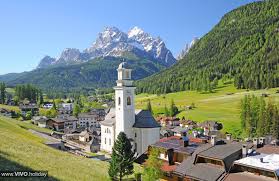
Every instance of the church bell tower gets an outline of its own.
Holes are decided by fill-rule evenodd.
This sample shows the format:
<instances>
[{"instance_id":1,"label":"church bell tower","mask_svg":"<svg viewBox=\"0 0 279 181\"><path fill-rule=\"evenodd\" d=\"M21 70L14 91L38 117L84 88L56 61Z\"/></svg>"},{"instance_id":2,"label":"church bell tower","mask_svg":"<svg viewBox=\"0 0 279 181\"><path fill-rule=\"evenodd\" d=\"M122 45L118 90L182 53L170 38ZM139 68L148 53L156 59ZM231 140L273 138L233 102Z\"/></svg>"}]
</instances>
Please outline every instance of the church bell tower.
<instances>
[{"instance_id":1,"label":"church bell tower","mask_svg":"<svg viewBox=\"0 0 279 181\"><path fill-rule=\"evenodd\" d=\"M117 86L114 87L115 93L115 117L116 121L115 134L115 138L118 138L117 137L120 132L124 132L127 136L129 138L133 138L133 126L135 122L135 113L134 96L135 88L137 88L133 86L133 82L131 78L131 75L132 69L129 68L127 63L126 62L122 62L118 67L117 71L118 73L118 80L116 81L117 85Z\"/></svg>"}]
</instances>

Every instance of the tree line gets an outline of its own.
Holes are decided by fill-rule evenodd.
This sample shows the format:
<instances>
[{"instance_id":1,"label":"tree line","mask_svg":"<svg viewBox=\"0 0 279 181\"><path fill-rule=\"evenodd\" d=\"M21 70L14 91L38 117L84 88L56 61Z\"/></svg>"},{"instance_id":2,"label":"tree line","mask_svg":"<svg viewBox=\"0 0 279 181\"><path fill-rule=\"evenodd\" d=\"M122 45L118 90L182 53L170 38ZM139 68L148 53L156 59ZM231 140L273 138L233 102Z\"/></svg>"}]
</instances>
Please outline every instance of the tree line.
<instances>
[{"instance_id":1,"label":"tree line","mask_svg":"<svg viewBox=\"0 0 279 181\"><path fill-rule=\"evenodd\" d=\"M246 95L241 101L241 112L240 116L241 120L241 126L243 130L245 136L252 137L258 136L259 137L268 135L272 135L274 138L279 139L279 110L278 106L271 101L273 100L269 100L266 104L266 102L263 97L257 97L253 95Z\"/></svg>"},{"instance_id":2,"label":"tree line","mask_svg":"<svg viewBox=\"0 0 279 181\"><path fill-rule=\"evenodd\" d=\"M178 108L175 104L173 100L173 98L170 103L169 109L165 104L164 111L164 115L168 117L168 116L172 116L172 117L178 114L179 112ZM151 112L153 115L153 111L150 99L148 99L147 104L145 110L147 110Z\"/></svg>"},{"instance_id":3,"label":"tree line","mask_svg":"<svg viewBox=\"0 0 279 181\"><path fill-rule=\"evenodd\" d=\"M0 104L4 104L6 100L6 87L5 83L0 83Z\"/></svg>"},{"instance_id":4,"label":"tree line","mask_svg":"<svg viewBox=\"0 0 279 181\"><path fill-rule=\"evenodd\" d=\"M30 84L25 84L23 85L17 85L15 88L15 98L13 98L17 101L23 101L24 99L28 99L29 101L39 103L37 104L42 104L43 102L43 95L42 90Z\"/></svg>"}]
</instances>

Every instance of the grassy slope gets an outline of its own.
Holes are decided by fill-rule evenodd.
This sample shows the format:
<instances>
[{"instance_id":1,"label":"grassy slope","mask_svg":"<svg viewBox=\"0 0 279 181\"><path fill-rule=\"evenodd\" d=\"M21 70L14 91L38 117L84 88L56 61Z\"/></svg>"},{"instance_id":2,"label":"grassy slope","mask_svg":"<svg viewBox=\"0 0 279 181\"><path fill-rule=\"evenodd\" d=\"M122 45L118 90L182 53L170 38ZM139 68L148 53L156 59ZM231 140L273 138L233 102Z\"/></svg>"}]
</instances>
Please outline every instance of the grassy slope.
<instances>
[{"instance_id":1,"label":"grassy slope","mask_svg":"<svg viewBox=\"0 0 279 181\"><path fill-rule=\"evenodd\" d=\"M17 121L8 118L0 117L0 139L1 137L0 146L0 170L19 170L17 169L47 170L52 179L67 180L93 180L93 178L97 180L107 180L107 170L108 164L104 162L87 159L79 156L72 155L68 153L59 151L49 147L43 144L44 140L35 136L28 131L20 127L21 124Z\"/></svg>"},{"instance_id":2,"label":"grassy slope","mask_svg":"<svg viewBox=\"0 0 279 181\"><path fill-rule=\"evenodd\" d=\"M252 94L260 96L263 93L268 93L271 95L267 99L271 99L279 104L279 94L275 93L277 89L261 90L254 91L238 90L231 85L225 85L227 86L222 86L213 93L204 94L193 91L186 91L174 93L166 94L165 96L161 95L162 96L143 94L137 95L136 100L136 104L137 108L145 108L147 99L151 100L153 110L155 114L164 112L164 106L167 105L168 107L172 98L178 107L181 112L179 113L178 117L186 116L185 118L194 120L199 122L206 120L216 120L222 122L224 126L224 131L230 132L236 135L240 132L240 118L239 114L240 110L239 107L241 98L246 94ZM194 103L196 107L194 110L185 110L185 106L190 105ZM225 95L228 93L235 93L232 95Z\"/></svg>"}]
</instances>

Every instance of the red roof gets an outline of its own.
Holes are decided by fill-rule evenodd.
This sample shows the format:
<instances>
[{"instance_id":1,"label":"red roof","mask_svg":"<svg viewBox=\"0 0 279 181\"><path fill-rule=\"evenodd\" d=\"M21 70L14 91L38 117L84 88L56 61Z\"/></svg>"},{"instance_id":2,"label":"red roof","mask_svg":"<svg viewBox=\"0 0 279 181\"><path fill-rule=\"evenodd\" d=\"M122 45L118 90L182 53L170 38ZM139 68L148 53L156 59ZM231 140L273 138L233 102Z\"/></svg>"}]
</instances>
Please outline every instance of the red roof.
<instances>
[{"instance_id":1,"label":"red roof","mask_svg":"<svg viewBox=\"0 0 279 181\"><path fill-rule=\"evenodd\" d=\"M175 165L169 165L169 163L167 162L163 162L163 164L161 168L162 171L165 172L171 172L175 170L177 166Z\"/></svg>"},{"instance_id":2,"label":"red roof","mask_svg":"<svg viewBox=\"0 0 279 181\"><path fill-rule=\"evenodd\" d=\"M159 140L159 142L165 142L169 140L174 140L175 139L179 140L182 138L179 136L171 136L169 137L165 137Z\"/></svg>"}]
</instances>

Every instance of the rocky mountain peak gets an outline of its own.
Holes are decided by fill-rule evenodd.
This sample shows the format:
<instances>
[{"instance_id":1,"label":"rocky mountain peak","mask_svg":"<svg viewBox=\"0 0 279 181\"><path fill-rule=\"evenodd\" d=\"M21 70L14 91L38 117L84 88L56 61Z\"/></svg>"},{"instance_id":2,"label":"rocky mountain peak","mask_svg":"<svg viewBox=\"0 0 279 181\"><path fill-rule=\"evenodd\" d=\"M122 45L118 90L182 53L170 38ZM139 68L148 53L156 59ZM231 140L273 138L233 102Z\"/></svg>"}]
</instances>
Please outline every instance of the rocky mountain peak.
<instances>
[{"instance_id":1,"label":"rocky mountain peak","mask_svg":"<svg viewBox=\"0 0 279 181\"><path fill-rule=\"evenodd\" d=\"M80 62L81 60L81 54L79 50L80 49L72 48L65 48L67 49L63 50L60 56L60 57L57 58L56 63L64 63L68 64L76 62Z\"/></svg>"},{"instance_id":2,"label":"rocky mountain peak","mask_svg":"<svg viewBox=\"0 0 279 181\"><path fill-rule=\"evenodd\" d=\"M128 37L131 38L135 36L137 36L141 34L144 34L144 31L140 28L136 26L134 27L128 31Z\"/></svg>"},{"instance_id":3,"label":"rocky mountain peak","mask_svg":"<svg viewBox=\"0 0 279 181\"><path fill-rule=\"evenodd\" d=\"M185 57L186 55L193 46L199 39L200 38L195 37L191 42L186 44L185 46L178 55L177 58L177 60L179 60Z\"/></svg>"},{"instance_id":4,"label":"rocky mountain peak","mask_svg":"<svg viewBox=\"0 0 279 181\"><path fill-rule=\"evenodd\" d=\"M53 58L49 56L44 56L41 60L37 68L43 68L52 64L55 62L55 58Z\"/></svg>"},{"instance_id":5,"label":"rocky mountain peak","mask_svg":"<svg viewBox=\"0 0 279 181\"><path fill-rule=\"evenodd\" d=\"M97 37L92 46L88 48L81 52L77 49L73 48L69 48L65 49L57 59L51 64L62 63L68 64L71 63L83 62L98 57L102 57L109 56L116 57L123 56L127 53L131 53L135 55L140 58L144 58L152 60L162 64L162 65L169 66L175 63L176 61L171 52L167 49L165 44L160 37L154 38L149 34L145 32L140 28L136 26L128 31L128 33L123 32L115 27L105 27L103 31L99 33Z\"/></svg>"}]
</instances>

